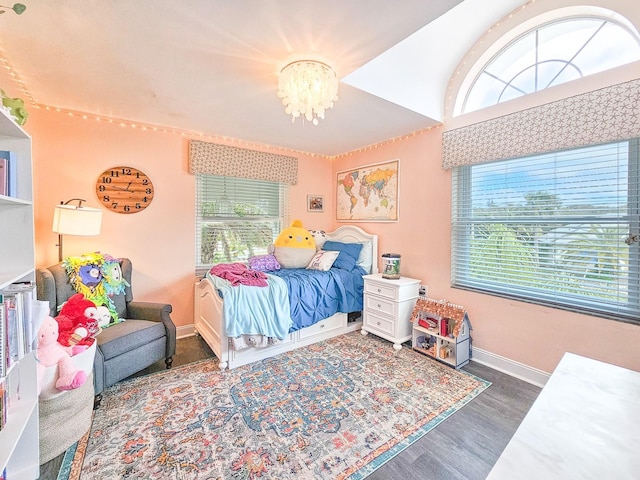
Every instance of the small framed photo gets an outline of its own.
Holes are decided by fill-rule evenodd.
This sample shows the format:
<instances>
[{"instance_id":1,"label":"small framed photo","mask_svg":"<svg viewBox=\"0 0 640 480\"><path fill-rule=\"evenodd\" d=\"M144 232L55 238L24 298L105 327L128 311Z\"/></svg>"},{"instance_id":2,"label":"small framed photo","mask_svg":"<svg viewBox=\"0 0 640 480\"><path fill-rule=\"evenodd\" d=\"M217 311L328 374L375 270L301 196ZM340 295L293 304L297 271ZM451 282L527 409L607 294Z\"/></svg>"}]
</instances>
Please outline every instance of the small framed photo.
<instances>
[{"instance_id":1,"label":"small framed photo","mask_svg":"<svg viewBox=\"0 0 640 480\"><path fill-rule=\"evenodd\" d=\"M307 195L307 210L310 212L324 212L324 205L323 196L317 195Z\"/></svg>"}]
</instances>

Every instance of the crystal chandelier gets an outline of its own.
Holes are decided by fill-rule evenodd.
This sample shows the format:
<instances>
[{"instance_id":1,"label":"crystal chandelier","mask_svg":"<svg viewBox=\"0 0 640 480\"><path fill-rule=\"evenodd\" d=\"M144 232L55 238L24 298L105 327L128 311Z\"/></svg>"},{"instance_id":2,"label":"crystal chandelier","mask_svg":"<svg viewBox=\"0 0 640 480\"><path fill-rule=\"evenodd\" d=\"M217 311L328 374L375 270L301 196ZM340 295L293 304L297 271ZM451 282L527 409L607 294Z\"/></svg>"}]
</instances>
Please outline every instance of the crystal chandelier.
<instances>
[{"instance_id":1,"label":"crystal chandelier","mask_svg":"<svg viewBox=\"0 0 640 480\"><path fill-rule=\"evenodd\" d=\"M333 69L325 63L313 60L300 60L288 64L280 71L278 86L278 95L282 100L286 113L292 115L292 122L301 115L308 121L318 126L318 118L324 119L325 111L333 107L334 103L338 98L338 79Z\"/></svg>"}]
</instances>

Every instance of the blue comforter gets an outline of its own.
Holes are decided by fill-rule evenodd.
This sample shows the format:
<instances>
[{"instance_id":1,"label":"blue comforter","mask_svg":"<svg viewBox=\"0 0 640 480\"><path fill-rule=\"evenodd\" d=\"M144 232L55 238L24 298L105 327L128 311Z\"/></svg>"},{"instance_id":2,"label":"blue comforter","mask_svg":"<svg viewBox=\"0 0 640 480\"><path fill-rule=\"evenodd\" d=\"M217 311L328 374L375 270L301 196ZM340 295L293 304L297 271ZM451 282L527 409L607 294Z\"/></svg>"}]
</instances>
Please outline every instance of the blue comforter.
<instances>
[{"instance_id":1,"label":"blue comforter","mask_svg":"<svg viewBox=\"0 0 640 480\"><path fill-rule=\"evenodd\" d=\"M350 313L362 310L364 282L362 276L366 274L365 270L357 266L351 271L335 268L325 272L305 269L284 269L267 273L269 287L244 286L246 285L232 286L228 281L209 273L207 275L224 301L223 309L226 326L226 332L229 337L237 337L244 334L259 334L282 339L289 333L311 325L338 312Z\"/></svg>"},{"instance_id":2,"label":"blue comforter","mask_svg":"<svg viewBox=\"0 0 640 480\"><path fill-rule=\"evenodd\" d=\"M328 271L319 271L303 269L284 269L268 273L283 279L287 283L291 316L293 323L290 331L295 331L313 324L338 312L348 313L362 310L364 281L362 276L366 274L365 270L357 266L351 271L336 268L332 268Z\"/></svg>"}]
</instances>

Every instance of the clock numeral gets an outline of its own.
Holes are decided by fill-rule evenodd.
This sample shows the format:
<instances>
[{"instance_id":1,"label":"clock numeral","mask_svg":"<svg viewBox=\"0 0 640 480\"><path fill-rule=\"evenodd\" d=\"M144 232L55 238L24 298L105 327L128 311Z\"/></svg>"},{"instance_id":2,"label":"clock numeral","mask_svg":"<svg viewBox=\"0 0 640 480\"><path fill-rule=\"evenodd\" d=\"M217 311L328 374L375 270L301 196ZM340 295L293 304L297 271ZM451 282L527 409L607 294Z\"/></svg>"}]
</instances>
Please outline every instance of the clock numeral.
<instances>
[{"instance_id":1,"label":"clock numeral","mask_svg":"<svg viewBox=\"0 0 640 480\"><path fill-rule=\"evenodd\" d=\"M123 207L123 211L128 212L130 211L130 206L128 205L124 205Z\"/></svg>"},{"instance_id":2,"label":"clock numeral","mask_svg":"<svg viewBox=\"0 0 640 480\"><path fill-rule=\"evenodd\" d=\"M144 197L143 199L142 197L142 202L147 203L149 201L148 198L149 197Z\"/></svg>"},{"instance_id":3,"label":"clock numeral","mask_svg":"<svg viewBox=\"0 0 640 480\"><path fill-rule=\"evenodd\" d=\"M149 180L145 178L144 180L143 178L142 185L147 185L149 184Z\"/></svg>"},{"instance_id":4,"label":"clock numeral","mask_svg":"<svg viewBox=\"0 0 640 480\"><path fill-rule=\"evenodd\" d=\"M107 177L103 176L102 179L102 183L106 183L108 184L112 183L112 181L111 177Z\"/></svg>"},{"instance_id":5,"label":"clock numeral","mask_svg":"<svg viewBox=\"0 0 640 480\"><path fill-rule=\"evenodd\" d=\"M118 204L117 202L113 202L112 204L112 208L115 210L116 208L117 210Z\"/></svg>"},{"instance_id":6,"label":"clock numeral","mask_svg":"<svg viewBox=\"0 0 640 480\"><path fill-rule=\"evenodd\" d=\"M110 202L110 196L108 195L104 195L102 199L102 201L107 203Z\"/></svg>"},{"instance_id":7,"label":"clock numeral","mask_svg":"<svg viewBox=\"0 0 640 480\"><path fill-rule=\"evenodd\" d=\"M151 188L147 188L146 190L145 188L145 193L149 195L150 194L152 193L152 189Z\"/></svg>"},{"instance_id":8,"label":"clock numeral","mask_svg":"<svg viewBox=\"0 0 640 480\"><path fill-rule=\"evenodd\" d=\"M98 189L100 192L104 192L106 189L107 188L103 185L100 185L98 188Z\"/></svg>"},{"instance_id":9,"label":"clock numeral","mask_svg":"<svg viewBox=\"0 0 640 480\"><path fill-rule=\"evenodd\" d=\"M132 174L131 172L131 168L122 168L122 174L130 176Z\"/></svg>"},{"instance_id":10,"label":"clock numeral","mask_svg":"<svg viewBox=\"0 0 640 480\"><path fill-rule=\"evenodd\" d=\"M140 203L136 203L135 206L135 208L139 210L139 209L143 208L142 207Z\"/></svg>"},{"instance_id":11,"label":"clock numeral","mask_svg":"<svg viewBox=\"0 0 640 480\"><path fill-rule=\"evenodd\" d=\"M119 172L114 170L111 170L110 173L111 177L119 177Z\"/></svg>"}]
</instances>

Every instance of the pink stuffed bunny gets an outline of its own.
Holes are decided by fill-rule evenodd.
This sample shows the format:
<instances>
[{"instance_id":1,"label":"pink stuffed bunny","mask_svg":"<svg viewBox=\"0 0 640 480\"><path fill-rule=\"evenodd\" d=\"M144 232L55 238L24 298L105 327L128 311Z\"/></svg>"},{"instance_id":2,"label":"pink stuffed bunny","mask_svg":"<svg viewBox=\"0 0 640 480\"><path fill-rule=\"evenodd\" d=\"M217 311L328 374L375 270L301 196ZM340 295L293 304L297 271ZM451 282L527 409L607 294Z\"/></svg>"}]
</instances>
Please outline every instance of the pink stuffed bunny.
<instances>
[{"instance_id":1,"label":"pink stuffed bunny","mask_svg":"<svg viewBox=\"0 0 640 480\"><path fill-rule=\"evenodd\" d=\"M51 316L46 316L43 321L38 331L38 339L37 356L39 361L38 370L39 385L40 385L46 368L53 365L58 365L58 377L55 386L58 390L69 390L77 388L84 384L87 378L87 374L81 370L76 370L71 359L71 353L78 353L77 347L64 347L58 343L58 323ZM84 346L82 350L87 349Z\"/></svg>"}]
</instances>

